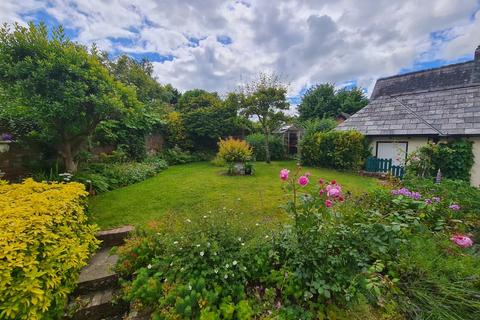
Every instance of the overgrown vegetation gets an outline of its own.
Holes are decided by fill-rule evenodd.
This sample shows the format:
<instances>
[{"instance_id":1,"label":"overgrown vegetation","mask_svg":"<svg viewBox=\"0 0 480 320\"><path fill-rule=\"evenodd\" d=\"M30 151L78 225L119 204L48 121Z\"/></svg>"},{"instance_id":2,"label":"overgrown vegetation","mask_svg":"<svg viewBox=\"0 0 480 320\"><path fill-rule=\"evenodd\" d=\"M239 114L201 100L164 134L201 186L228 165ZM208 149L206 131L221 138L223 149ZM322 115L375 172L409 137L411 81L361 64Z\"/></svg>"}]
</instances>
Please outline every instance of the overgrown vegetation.
<instances>
[{"instance_id":1,"label":"overgrown vegetation","mask_svg":"<svg viewBox=\"0 0 480 320\"><path fill-rule=\"evenodd\" d=\"M457 179L466 181L470 181L470 175L471 169L474 163L473 142L466 139L456 139L447 142L431 143L421 147L413 153L409 155L407 163L407 174L427 178L435 177L439 169L443 177L451 179Z\"/></svg>"},{"instance_id":2,"label":"overgrown vegetation","mask_svg":"<svg viewBox=\"0 0 480 320\"><path fill-rule=\"evenodd\" d=\"M0 181L0 253L0 319L23 319L27 320L57 318L61 316L69 293L73 290L76 284L76 278L81 268L87 264L89 256L97 247L98 242L94 235L96 227L90 224L84 208L84 201L87 194L80 183L38 183L29 179L20 184L7 184Z\"/></svg>"},{"instance_id":3,"label":"overgrown vegetation","mask_svg":"<svg viewBox=\"0 0 480 320\"><path fill-rule=\"evenodd\" d=\"M285 226L278 228L257 228L253 221L244 220L237 211L226 209L197 215L191 219L185 219L175 233L168 232L160 225L152 225L139 233L120 252L121 258L117 268L123 277L124 299L141 308L149 308L154 318L232 319L271 318L293 319L422 319L433 315L436 319L475 319L480 310L478 299L480 292L480 262L476 235L470 233L478 227L478 211L460 202L450 194L431 190L423 193L397 185L371 192L360 197L351 197L339 181L320 180L298 167L293 173L286 169L281 170L280 179L284 181L288 201L284 207L292 218ZM452 185L446 184L441 187L447 189Z\"/></svg>"}]
</instances>

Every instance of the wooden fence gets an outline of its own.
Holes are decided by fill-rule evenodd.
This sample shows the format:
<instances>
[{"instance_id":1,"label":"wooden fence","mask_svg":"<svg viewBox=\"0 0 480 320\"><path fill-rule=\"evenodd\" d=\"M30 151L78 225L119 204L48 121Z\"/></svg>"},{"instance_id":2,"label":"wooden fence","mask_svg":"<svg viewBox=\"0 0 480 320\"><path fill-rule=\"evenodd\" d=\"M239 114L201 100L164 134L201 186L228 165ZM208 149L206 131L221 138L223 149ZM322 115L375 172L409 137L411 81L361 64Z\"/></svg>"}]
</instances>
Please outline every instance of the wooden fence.
<instances>
[{"instance_id":1,"label":"wooden fence","mask_svg":"<svg viewBox=\"0 0 480 320\"><path fill-rule=\"evenodd\" d=\"M403 166L397 166L392 164L392 159L382 159L374 157L370 157L366 159L365 167L365 171L370 172L381 172L388 173L396 177L401 178L402 178L405 172L405 170Z\"/></svg>"}]
</instances>

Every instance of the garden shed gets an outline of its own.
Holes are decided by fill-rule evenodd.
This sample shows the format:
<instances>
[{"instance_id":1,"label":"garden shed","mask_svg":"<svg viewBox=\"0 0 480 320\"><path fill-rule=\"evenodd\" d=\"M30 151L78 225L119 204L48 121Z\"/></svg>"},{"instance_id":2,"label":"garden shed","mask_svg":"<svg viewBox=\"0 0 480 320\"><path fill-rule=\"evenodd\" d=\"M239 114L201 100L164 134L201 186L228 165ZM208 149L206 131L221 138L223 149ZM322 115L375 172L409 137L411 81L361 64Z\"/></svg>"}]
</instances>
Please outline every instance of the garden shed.
<instances>
[{"instance_id":1,"label":"garden shed","mask_svg":"<svg viewBox=\"0 0 480 320\"><path fill-rule=\"evenodd\" d=\"M292 155L293 155L297 154L298 150L299 142L300 141L303 134L303 128L295 126L296 125L287 125L282 127L275 132L277 134L282 135L283 139L282 141L283 141L287 154Z\"/></svg>"},{"instance_id":2,"label":"garden shed","mask_svg":"<svg viewBox=\"0 0 480 320\"><path fill-rule=\"evenodd\" d=\"M336 130L357 130L369 138L373 153L377 158L391 159L393 165L403 165L408 154L429 142L447 141L457 138L465 138L473 142L474 164L471 170L471 185L480 186L480 45L475 51L474 60L456 64L379 79L376 83L369 104L338 126Z\"/></svg>"}]
</instances>

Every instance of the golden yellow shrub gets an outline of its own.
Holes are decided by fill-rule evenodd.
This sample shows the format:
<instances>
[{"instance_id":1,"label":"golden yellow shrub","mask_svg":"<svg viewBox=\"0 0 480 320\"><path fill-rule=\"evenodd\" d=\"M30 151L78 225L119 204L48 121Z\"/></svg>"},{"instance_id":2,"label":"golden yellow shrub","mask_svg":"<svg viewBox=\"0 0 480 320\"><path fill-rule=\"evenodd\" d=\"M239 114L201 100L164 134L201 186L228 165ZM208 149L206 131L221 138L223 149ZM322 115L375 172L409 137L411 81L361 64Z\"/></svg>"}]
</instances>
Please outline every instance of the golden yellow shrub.
<instances>
[{"instance_id":1,"label":"golden yellow shrub","mask_svg":"<svg viewBox=\"0 0 480 320\"><path fill-rule=\"evenodd\" d=\"M20 184L0 184L0 319L50 319L62 312L68 294L73 290L79 271L88 261L89 256L99 244L94 235L96 227L89 224L84 206L87 193L81 183L41 183L28 179Z\"/></svg>"},{"instance_id":2,"label":"golden yellow shrub","mask_svg":"<svg viewBox=\"0 0 480 320\"><path fill-rule=\"evenodd\" d=\"M217 154L217 157L224 160L228 163L239 162L245 162L251 160L253 152L251 147L246 141L229 137L228 139L222 140L222 139L218 142L219 150Z\"/></svg>"}]
</instances>

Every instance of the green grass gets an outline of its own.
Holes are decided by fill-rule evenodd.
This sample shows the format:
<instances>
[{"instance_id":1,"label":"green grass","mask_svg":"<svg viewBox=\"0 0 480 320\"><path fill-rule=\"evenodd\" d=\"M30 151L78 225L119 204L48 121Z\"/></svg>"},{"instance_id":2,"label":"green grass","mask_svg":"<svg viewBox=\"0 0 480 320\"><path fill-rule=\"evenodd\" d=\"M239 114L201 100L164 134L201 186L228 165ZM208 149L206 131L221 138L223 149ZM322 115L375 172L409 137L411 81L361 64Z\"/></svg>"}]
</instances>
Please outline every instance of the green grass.
<instances>
[{"instance_id":1,"label":"green grass","mask_svg":"<svg viewBox=\"0 0 480 320\"><path fill-rule=\"evenodd\" d=\"M254 163L255 174L251 176L228 176L223 174L224 168L215 167L208 163L197 163L174 166L148 180L91 198L90 207L95 222L103 229L126 224L141 225L154 220L162 220L168 223L179 218L183 219L207 214L211 211L227 209L232 209L245 216L248 221L256 221L270 223L276 223L284 220L287 216L280 207L285 201L282 189L282 183L279 179L279 171L283 168L295 169L294 161L284 161L269 164L261 163ZM335 179L347 190L357 194L374 188L378 185L375 179L359 176L354 174L334 171L326 169L304 168L305 172L311 172L313 181L323 178L328 180Z\"/></svg>"}]
</instances>

